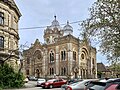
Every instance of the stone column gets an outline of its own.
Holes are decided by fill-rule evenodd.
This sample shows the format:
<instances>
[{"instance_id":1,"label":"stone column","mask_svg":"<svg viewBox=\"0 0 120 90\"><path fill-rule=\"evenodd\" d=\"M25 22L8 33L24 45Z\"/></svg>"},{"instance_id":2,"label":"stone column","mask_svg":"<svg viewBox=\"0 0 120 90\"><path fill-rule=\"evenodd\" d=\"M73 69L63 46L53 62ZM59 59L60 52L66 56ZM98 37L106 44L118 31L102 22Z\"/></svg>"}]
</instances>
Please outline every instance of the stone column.
<instances>
[{"instance_id":1,"label":"stone column","mask_svg":"<svg viewBox=\"0 0 120 90\"><path fill-rule=\"evenodd\" d=\"M59 75L60 71L59 73L59 46L56 46L56 75Z\"/></svg>"},{"instance_id":2,"label":"stone column","mask_svg":"<svg viewBox=\"0 0 120 90\"><path fill-rule=\"evenodd\" d=\"M68 75L71 75L72 71L72 66L73 56L72 47L72 43L68 43L67 45L68 49Z\"/></svg>"}]
</instances>

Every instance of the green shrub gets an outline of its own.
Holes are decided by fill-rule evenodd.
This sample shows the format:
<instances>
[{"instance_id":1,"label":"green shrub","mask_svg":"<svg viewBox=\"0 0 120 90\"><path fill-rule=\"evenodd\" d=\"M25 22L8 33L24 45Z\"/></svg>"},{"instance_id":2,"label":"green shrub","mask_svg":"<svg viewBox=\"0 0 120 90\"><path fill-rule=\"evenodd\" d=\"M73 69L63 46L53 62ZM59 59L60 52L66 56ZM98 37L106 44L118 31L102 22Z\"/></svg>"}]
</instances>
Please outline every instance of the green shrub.
<instances>
[{"instance_id":1,"label":"green shrub","mask_svg":"<svg viewBox=\"0 0 120 90\"><path fill-rule=\"evenodd\" d=\"M0 65L0 80L1 78L0 83L0 87L3 88L19 88L23 86L24 84L23 80L24 80L23 74L21 73L15 72L14 69L7 64L3 64L5 65ZM0 88L0 90L1 90L1 89Z\"/></svg>"}]
</instances>

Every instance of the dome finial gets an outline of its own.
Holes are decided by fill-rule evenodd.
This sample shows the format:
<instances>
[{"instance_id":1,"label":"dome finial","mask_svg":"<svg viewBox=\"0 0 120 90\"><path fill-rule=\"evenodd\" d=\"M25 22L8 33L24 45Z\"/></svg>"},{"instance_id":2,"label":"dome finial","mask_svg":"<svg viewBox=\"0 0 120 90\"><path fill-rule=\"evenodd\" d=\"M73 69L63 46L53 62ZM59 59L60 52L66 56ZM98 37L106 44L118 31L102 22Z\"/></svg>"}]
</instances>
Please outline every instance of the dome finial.
<instances>
[{"instance_id":1,"label":"dome finial","mask_svg":"<svg viewBox=\"0 0 120 90\"><path fill-rule=\"evenodd\" d=\"M67 19L67 25L69 25L69 21Z\"/></svg>"},{"instance_id":2,"label":"dome finial","mask_svg":"<svg viewBox=\"0 0 120 90\"><path fill-rule=\"evenodd\" d=\"M54 15L55 21L56 19L56 15Z\"/></svg>"}]
</instances>

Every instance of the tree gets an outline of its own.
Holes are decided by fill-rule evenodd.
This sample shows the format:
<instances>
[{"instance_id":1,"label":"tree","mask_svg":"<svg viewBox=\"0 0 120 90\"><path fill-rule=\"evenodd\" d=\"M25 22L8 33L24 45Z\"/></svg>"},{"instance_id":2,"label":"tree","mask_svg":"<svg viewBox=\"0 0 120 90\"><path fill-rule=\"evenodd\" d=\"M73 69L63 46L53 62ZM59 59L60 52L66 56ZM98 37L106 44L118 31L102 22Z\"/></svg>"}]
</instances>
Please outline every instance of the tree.
<instances>
[{"instance_id":1,"label":"tree","mask_svg":"<svg viewBox=\"0 0 120 90\"><path fill-rule=\"evenodd\" d=\"M13 68L7 64L5 63L2 65L0 65L0 88L19 88L23 86L24 84L23 79L24 81L24 77L22 73L15 72Z\"/></svg>"},{"instance_id":2,"label":"tree","mask_svg":"<svg viewBox=\"0 0 120 90\"><path fill-rule=\"evenodd\" d=\"M114 77L117 77L117 79L120 75L120 63L114 63L108 67L111 69L109 70L113 71Z\"/></svg>"},{"instance_id":3,"label":"tree","mask_svg":"<svg viewBox=\"0 0 120 90\"><path fill-rule=\"evenodd\" d=\"M84 30L84 34L85 32L91 40L91 38L93 39L97 37L97 39L99 42L100 47L100 51L105 55L106 55L108 60L111 61L120 61L120 0L97 0L92 6L89 10L90 10L90 17L82 22L81 25Z\"/></svg>"}]
</instances>

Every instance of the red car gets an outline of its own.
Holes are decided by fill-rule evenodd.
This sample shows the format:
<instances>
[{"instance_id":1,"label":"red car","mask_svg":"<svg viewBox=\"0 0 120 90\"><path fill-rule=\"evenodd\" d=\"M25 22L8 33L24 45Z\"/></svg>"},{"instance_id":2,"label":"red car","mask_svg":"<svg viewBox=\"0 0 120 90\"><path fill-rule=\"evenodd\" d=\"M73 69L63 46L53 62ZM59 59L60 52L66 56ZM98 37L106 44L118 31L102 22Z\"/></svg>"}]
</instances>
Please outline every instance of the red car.
<instances>
[{"instance_id":1,"label":"red car","mask_svg":"<svg viewBox=\"0 0 120 90\"><path fill-rule=\"evenodd\" d=\"M50 79L52 80L48 80L47 82L41 84L41 87L44 88L50 88L57 87L61 87L62 85L67 83L67 80L61 79Z\"/></svg>"},{"instance_id":2,"label":"red car","mask_svg":"<svg viewBox=\"0 0 120 90\"><path fill-rule=\"evenodd\" d=\"M110 79L105 82L92 82L86 86L85 90L120 90L120 78L116 79Z\"/></svg>"}]
</instances>

